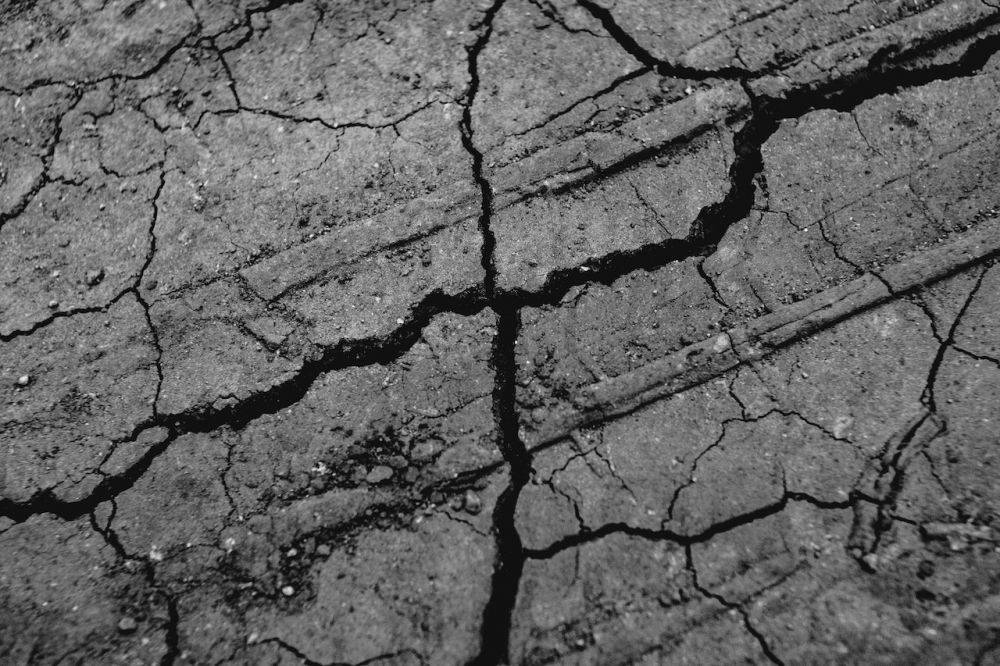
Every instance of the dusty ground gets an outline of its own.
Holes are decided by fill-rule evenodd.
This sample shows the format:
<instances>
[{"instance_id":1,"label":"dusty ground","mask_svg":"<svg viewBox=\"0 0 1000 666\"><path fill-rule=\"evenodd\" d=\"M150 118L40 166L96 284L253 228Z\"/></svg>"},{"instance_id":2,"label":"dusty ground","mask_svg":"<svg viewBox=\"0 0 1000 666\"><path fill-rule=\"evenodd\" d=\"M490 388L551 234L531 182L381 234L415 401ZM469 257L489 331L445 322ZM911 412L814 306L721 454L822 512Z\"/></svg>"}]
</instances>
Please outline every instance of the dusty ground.
<instances>
[{"instance_id":1,"label":"dusty ground","mask_svg":"<svg viewBox=\"0 0 1000 666\"><path fill-rule=\"evenodd\" d=\"M1000 266L1000 7L992 0L817 0L702 2L663 0L208 1L87 2L11 0L0 7L0 663L485 664L1000 663Z\"/></svg>"}]
</instances>

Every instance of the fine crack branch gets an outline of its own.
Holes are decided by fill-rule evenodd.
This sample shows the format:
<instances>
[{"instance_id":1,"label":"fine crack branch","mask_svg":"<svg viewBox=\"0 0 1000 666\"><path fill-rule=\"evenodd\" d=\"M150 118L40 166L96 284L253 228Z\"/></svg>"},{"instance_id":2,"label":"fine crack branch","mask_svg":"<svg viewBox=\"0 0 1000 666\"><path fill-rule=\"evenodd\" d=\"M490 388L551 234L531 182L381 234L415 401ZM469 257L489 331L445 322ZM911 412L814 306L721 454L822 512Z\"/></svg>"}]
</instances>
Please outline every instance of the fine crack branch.
<instances>
[{"instance_id":1,"label":"fine crack branch","mask_svg":"<svg viewBox=\"0 0 1000 666\"><path fill-rule=\"evenodd\" d=\"M747 610L740 604L728 600L720 594L712 592L703 586L698 579L697 569L694 564L691 546L687 544L685 551L686 568L691 575L694 587L705 597L713 599L725 607L736 612L740 615L745 629L755 639L764 655L771 663L783 665L784 663L770 646L765 637L753 624Z\"/></svg>"}]
</instances>

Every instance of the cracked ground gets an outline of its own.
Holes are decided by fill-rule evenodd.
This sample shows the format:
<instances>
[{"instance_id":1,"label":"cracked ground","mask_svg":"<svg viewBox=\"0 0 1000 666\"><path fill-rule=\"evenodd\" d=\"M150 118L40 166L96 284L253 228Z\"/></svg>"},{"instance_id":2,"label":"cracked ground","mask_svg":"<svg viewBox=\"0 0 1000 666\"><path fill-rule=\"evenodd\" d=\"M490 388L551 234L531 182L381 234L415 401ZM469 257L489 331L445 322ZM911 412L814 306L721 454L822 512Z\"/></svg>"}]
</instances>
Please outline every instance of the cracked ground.
<instances>
[{"instance_id":1,"label":"cracked ground","mask_svg":"<svg viewBox=\"0 0 1000 666\"><path fill-rule=\"evenodd\" d=\"M574 0L148 0L92 2L13 0L0 5L0 664L1000 664L1000 264L1000 3L983 0Z\"/></svg>"}]
</instances>

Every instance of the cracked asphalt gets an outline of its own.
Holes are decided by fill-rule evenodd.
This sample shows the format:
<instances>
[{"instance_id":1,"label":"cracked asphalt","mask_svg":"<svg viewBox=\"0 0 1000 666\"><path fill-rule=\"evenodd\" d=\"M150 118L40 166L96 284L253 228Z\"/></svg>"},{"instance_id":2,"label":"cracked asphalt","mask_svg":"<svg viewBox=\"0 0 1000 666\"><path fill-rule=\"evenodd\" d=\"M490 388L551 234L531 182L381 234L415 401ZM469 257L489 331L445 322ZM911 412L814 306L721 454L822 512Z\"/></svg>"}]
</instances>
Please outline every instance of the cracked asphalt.
<instances>
[{"instance_id":1,"label":"cracked asphalt","mask_svg":"<svg viewBox=\"0 0 1000 666\"><path fill-rule=\"evenodd\" d=\"M1000 6L987 0L742 0L725 3L636 0L145 0L90 2L15 0L0 6L0 664L1000 664L1000 265Z\"/></svg>"}]
</instances>

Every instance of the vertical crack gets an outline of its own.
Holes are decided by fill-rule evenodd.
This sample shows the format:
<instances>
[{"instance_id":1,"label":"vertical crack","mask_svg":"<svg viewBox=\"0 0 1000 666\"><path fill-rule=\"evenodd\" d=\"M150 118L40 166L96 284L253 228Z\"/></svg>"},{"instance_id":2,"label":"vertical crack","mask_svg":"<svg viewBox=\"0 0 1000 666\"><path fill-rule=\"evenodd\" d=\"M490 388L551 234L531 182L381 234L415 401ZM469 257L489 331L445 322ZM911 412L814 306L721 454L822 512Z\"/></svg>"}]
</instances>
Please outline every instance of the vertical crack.
<instances>
[{"instance_id":1,"label":"vertical crack","mask_svg":"<svg viewBox=\"0 0 1000 666\"><path fill-rule=\"evenodd\" d=\"M140 567L145 581L163 600L167 615L164 636L165 651L159 662L159 666L172 666L180 655L179 638L179 628L180 618L176 599L157 578L154 563L149 557L136 555L128 552L112 526L117 513L117 504L111 499L110 513L103 527L98 524L96 512L92 509L88 515L90 526L115 553L123 563L135 563Z\"/></svg>"},{"instance_id":2,"label":"vertical crack","mask_svg":"<svg viewBox=\"0 0 1000 666\"><path fill-rule=\"evenodd\" d=\"M460 127L462 145L471 157L473 176L481 192L481 211L478 222L479 229L482 236L481 260L484 271L484 290L492 306L496 299L496 270L494 256L496 241L490 225L493 197L493 190L483 173L483 155L474 144L472 124L472 110L480 85L479 67L478 58L492 35L494 19L506 0L494 0L493 4L487 9L481 21L473 27L481 31L471 46L467 47L467 57L469 77L469 85L462 105L463 109Z\"/></svg>"},{"instance_id":3,"label":"vertical crack","mask_svg":"<svg viewBox=\"0 0 1000 666\"><path fill-rule=\"evenodd\" d=\"M981 288L988 269L983 269L955 316L944 338L940 340L934 357L930 365L920 400L923 409L908 425L895 442L890 441L882 457L881 465L874 481L875 503L874 515L867 516L861 512L857 512L851 539L853 544L849 550L865 571L874 572L877 564L877 552L894 521L900 519L895 514L896 503L904 490L909 462L915 455L923 453L930 442L947 431L947 421L939 415L935 392L938 375L947 351L955 345L955 337L962 320ZM867 522L870 526L871 537L865 537L861 525Z\"/></svg>"},{"instance_id":4,"label":"vertical crack","mask_svg":"<svg viewBox=\"0 0 1000 666\"><path fill-rule=\"evenodd\" d=\"M685 546L686 567L691 575L693 585L697 591L707 598L713 599L725 607L736 612L741 616L743 625L747 632L755 639L764 655L771 663L781 665L785 664L771 648L764 635L754 626L746 609L740 604L730 601L721 595L710 591L699 582L697 572L693 561L691 544Z\"/></svg>"},{"instance_id":5,"label":"vertical crack","mask_svg":"<svg viewBox=\"0 0 1000 666\"><path fill-rule=\"evenodd\" d=\"M960 308L947 332L946 338L941 342L929 369L927 379L921 397L921 401L931 413L937 413L935 390L938 375L947 350L955 344L955 340L960 324L981 288L989 269L987 268L981 271L976 281Z\"/></svg>"},{"instance_id":6,"label":"vertical crack","mask_svg":"<svg viewBox=\"0 0 1000 666\"><path fill-rule=\"evenodd\" d=\"M171 666L180 655L179 636L179 625L180 619L176 601L174 597L164 593L168 617L168 621L165 633L165 639L166 653L161 657L160 666Z\"/></svg>"},{"instance_id":7,"label":"vertical crack","mask_svg":"<svg viewBox=\"0 0 1000 666\"><path fill-rule=\"evenodd\" d=\"M497 316L497 329L492 348L491 366L494 372L493 404L492 408L496 429L497 445L509 468L509 481L496 503L492 516L496 551L490 594L483 612L479 652L469 663L482 666L509 662L509 639L512 616L525 559L524 549L516 527L516 508L521 491L528 481L531 473L531 457L519 436L519 422L516 404L516 345L520 330L519 305L498 293L495 257L496 239L491 227L493 189L483 174L483 155L475 146L472 124L472 108L480 86L479 57L492 35L494 19L506 0L494 0L475 29L481 31L467 51L468 57L469 85L464 101L460 129L462 145L471 157L473 176L481 192L481 209L478 224L482 239L483 288L489 306Z\"/></svg>"},{"instance_id":8,"label":"vertical crack","mask_svg":"<svg viewBox=\"0 0 1000 666\"><path fill-rule=\"evenodd\" d=\"M154 420L158 417L158 405L164 380L162 367L163 351L158 332L155 326L150 313L150 305L142 294L142 283L145 278L145 273L155 257L157 242L156 227L159 215L159 199L165 186L166 173L161 163L161 170L159 183L152 199L152 213L148 229L149 243L146 255L131 290L143 310L145 319L156 353L155 365L157 376L157 383L151 408Z\"/></svg>"},{"instance_id":9,"label":"vertical crack","mask_svg":"<svg viewBox=\"0 0 1000 666\"><path fill-rule=\"evenodd\" d=\"M519 422L516 405L516 344L520 328L520 317L516 307L495 305L498 331L493 344L493 365L496 377L493 398L493 412L498 431L498 446L509 467L509 483L497 500L492 516L497 549L490 595L483 614L480 651L470 663L479 666L509 662L509 639L512 617L525 558L524 550L516 525L516 511L518 499L531 474L531 457L519 436Z\"/></svg>"}]
</instances>

